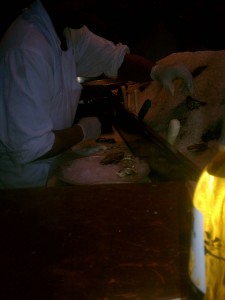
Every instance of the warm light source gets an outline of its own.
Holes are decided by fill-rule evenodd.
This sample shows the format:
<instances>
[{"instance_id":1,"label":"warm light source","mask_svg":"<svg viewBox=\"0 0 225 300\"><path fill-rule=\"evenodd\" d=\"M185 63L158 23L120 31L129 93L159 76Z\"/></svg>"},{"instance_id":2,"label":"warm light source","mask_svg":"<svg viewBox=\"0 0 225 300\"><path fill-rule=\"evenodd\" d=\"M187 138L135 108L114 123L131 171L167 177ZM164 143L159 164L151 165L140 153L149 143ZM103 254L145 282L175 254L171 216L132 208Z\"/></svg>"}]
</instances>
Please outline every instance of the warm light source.
<instances>
[{"instance_id":1,"label":"warm light source","mask_svg":"<svg viewBox=\"0 0 225 300\"><path fill-rule=\"evenodd\" d=\"M225 152L224 150L219 152L219 153L205 169L200 177L195 190L193 201L193 221L192 244L190 256L190 262L189 267L190 277L194 285L205 294L204 300L219 300L225 299Z\"/></svg>"}]
</instances>

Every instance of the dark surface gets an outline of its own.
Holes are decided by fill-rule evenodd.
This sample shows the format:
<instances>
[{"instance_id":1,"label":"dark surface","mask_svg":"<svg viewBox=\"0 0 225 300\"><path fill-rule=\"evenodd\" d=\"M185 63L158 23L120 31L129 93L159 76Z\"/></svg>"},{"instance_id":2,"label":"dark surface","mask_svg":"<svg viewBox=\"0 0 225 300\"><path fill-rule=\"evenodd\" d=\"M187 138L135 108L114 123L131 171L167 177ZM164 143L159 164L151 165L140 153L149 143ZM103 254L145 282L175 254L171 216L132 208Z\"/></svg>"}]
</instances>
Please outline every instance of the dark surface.
<instances>
[{"instance_id":1,"label":"dark surface","mask_svg":"<svg viewBox=\"0 0 225 300\"><path fill-rule=\"evenodd\" d=\"M0 300L22 299L87 300L113 300L128 299L137 300L166 299L170 300L186 294L187 274L187 268L191 215L191 207L185 182L167 182L155 184L129 184L64 187L0 191L0 235L1 239L0 256Z\"/></svg>"},{"instance_id":2,"label":"dark surface","mask_svg":"<svg viewBox=\"0 0 225 300\"><path fill-rule=\"evenodd\" d=\"M94 12L86 25L95 33L111 40L116 43L121 42L130 46L132 52L139 54L153 60L157 60L171 53L179 51L218 50L225 49L225 39L223 38L225 29L225 2L222 0L191 0L187 1L167 0L152 0L148 1L132 0L122 0L106 1L98 0L99 5L98 10ZM8 26L21 11L30 1L28 0L19 0L15 1L3 1L3 6L0 12L0 38Z\"/></svg>"}]
</instances>

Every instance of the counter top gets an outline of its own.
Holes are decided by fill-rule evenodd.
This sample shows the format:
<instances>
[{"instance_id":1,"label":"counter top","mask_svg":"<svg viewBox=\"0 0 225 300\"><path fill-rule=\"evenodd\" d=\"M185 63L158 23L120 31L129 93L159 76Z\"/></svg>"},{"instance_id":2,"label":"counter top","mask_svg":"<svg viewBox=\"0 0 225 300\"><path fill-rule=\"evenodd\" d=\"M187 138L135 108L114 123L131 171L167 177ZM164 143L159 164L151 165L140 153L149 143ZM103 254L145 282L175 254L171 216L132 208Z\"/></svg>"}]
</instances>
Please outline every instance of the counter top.
<instances>
[{"instance_id":1,"label":"counter top","mask_svg":"<svg viewBox=\"0 0 225 300\"><path fill-rule=\"evenodd\" d=\"M184 297L187 289L187 267L191 218L191 202L186 183L182 181L156 183L130 183L110 185L68 186L0 191L0 234L1 238L0 257L0 300L18 299L28 300L121 300L125 299L140 300L169 300Z\"/></svg>"}]
</instances>

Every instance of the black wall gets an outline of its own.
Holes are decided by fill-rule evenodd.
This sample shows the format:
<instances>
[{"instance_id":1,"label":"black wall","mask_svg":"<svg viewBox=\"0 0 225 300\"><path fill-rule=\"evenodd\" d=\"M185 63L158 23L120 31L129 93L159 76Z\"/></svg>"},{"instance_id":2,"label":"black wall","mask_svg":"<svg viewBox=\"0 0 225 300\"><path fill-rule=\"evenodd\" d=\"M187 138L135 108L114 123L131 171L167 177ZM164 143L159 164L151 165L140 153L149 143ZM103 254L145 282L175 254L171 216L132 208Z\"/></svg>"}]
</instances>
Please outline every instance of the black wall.
<instances>
[{"instance_id":1,"label":"black wall","mask_svg":"<svg viewBox=\"0 0 225 300\"><path fill-rule=\"evenodd\" d=\"M225 0L191 0L187 1L183 0L147 0L129 0L100 0L99 8L95 15L88 23L89 28L96 33L114 41L115 43L120 42L128 44L133 52L140 54L152 59L157 59L170 53L176 51L215 50L225 49ZM0 34L2 35L7 27L20 11L22 6L29 2L28 0L15 0L15 5L8 4L0 12Z\"/></svg>"}]
</instances>

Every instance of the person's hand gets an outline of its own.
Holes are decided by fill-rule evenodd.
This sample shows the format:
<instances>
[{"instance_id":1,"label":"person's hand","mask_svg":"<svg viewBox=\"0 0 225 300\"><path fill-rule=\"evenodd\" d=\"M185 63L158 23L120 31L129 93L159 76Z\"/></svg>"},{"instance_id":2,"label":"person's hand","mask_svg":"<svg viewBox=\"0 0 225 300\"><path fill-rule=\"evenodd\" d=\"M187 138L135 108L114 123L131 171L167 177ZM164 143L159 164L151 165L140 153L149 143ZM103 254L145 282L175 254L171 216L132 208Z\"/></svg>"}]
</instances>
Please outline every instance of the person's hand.
<instances>
[{"instance_id":1,"label":"person's hand","mask_svg":"<svg viewBox=\"0 0 225 300\"><path fill-rule=\"evenodd\" d=\"M80 119L77 125L79 125L82 129L84 137L83 140L87 140L96 139L100 136L101 132L101 124L98 118L96 117L86 117Z\"/></svg>"},{"instance_id":2,"label":"person's hand","mask_svg":"<svg viewBox=\"0 0 225 300\"><path fill-rule=\"evenodd\" d=\"M160 82L165 89L167 89L173 96L175 93L175 89L173 81L180 78L181 82L179 88L180 92L186 95L190 94L192 91L193 86L192 81L192 76L191 72L187 69L185 65L178 63L180 64L176 64L165 66L159 64L154 66L151 71L151 78Z\"/></svg>"}]
</instances>

